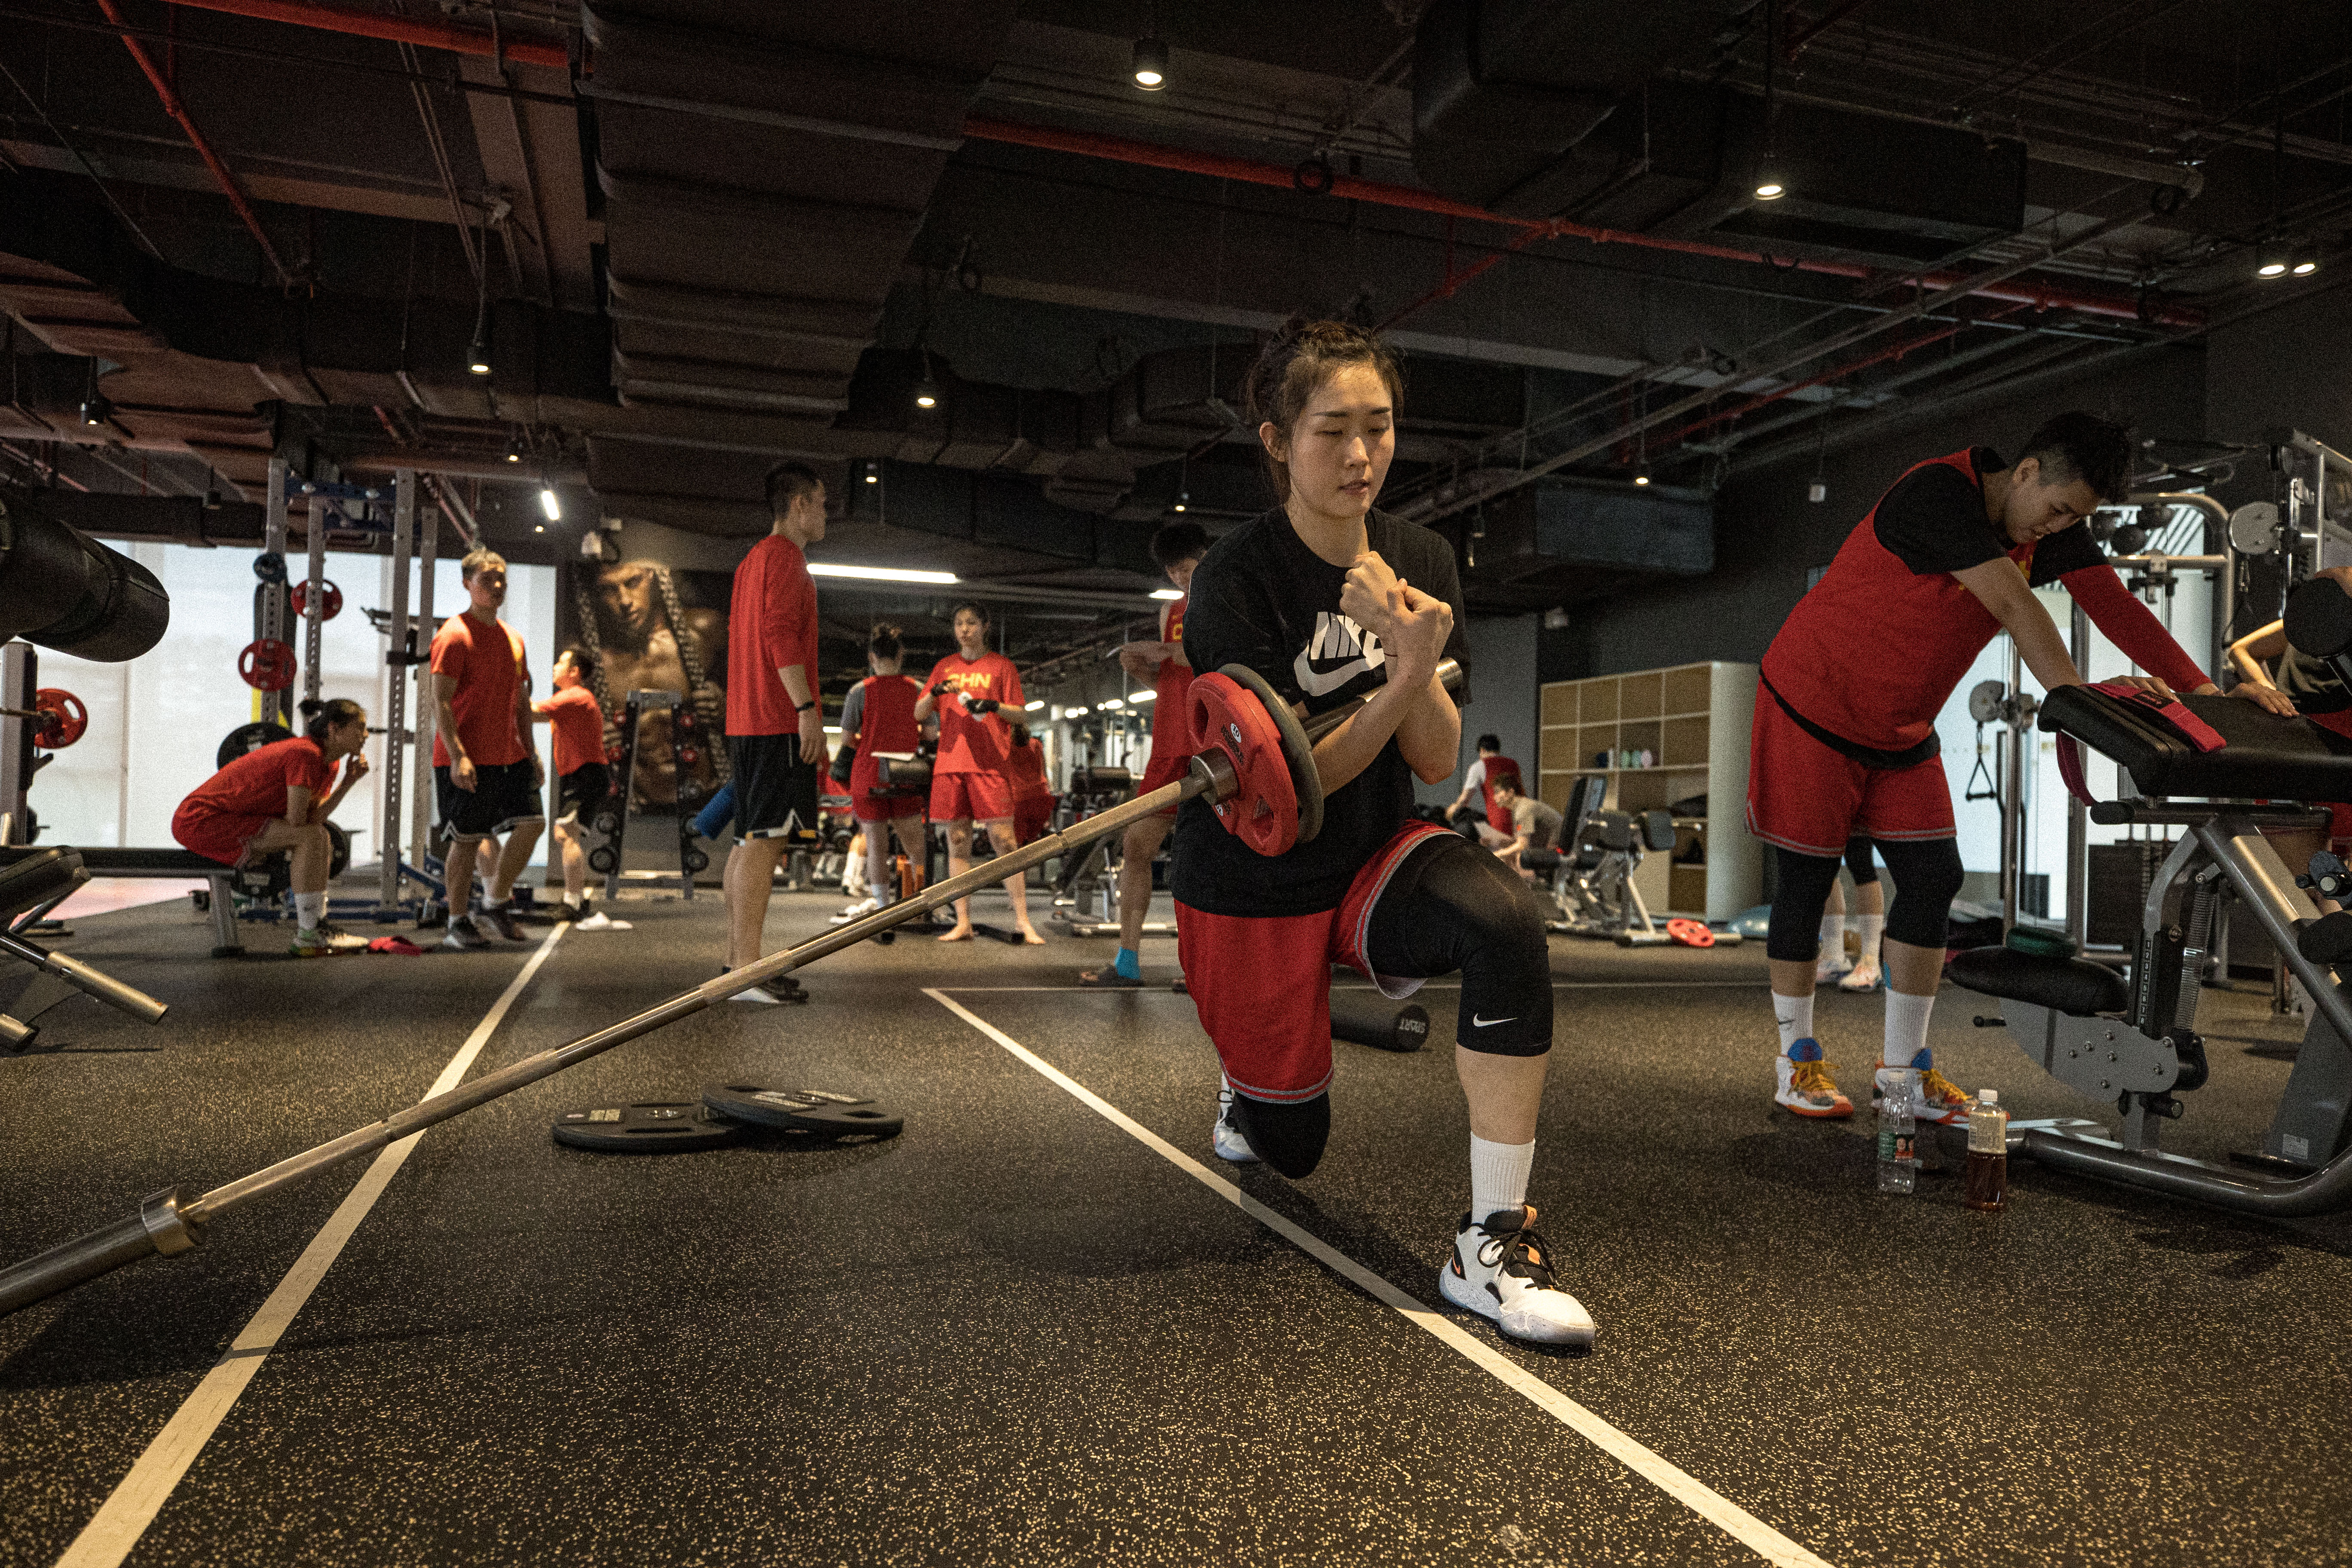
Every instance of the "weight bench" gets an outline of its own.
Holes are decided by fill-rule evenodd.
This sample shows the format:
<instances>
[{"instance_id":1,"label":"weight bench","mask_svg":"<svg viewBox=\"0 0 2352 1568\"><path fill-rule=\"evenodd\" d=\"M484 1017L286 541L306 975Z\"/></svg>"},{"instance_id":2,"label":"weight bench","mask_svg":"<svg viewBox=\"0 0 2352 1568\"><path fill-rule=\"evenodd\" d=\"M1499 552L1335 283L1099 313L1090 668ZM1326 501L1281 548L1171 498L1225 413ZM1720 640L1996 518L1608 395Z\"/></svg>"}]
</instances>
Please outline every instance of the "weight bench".
<instances>
[{"instance_id":1,"label":"weight bench","mask_svg":"<svg viewBox=\"0 0 2352 1568\"><path fill-rule=\"evenodd\" d=\"M212 957L242 956L245 951L236 918L232 896L237 874L231 867L184 848L109 847L73 849L89 877L138 879L204 879L209 884L208 907L215 936ZM24 853L20 850L0 850L0 857Z\"/></svg>"},{"instance_id":2,"label":"weight bench","mask_svg":"<svg viewBox=\"0 0 2352 1568\"><path fill-rule=\"evenodd\" d=\"M2197 739L2151 702L2076 685L2050 694L2037 722L2065 748L2089 746L2124 769L2120 799L2091 804L2092 821L2186 828L2151 882L2128 978L2082 958L1993 946L1959 952L1948 971L1957 984L2003 1002L2000 1020L2027 1056L2063 1084L2116 1107L2116 1130L2081 1120L2011 1123L2012 1142L2032 1157L2063 1169L2245 1212L2283 1217L2332 1212L2352 1198L2352 1006L2328 965L2306 956L2297 940L2320 913L2262 829L2326 827L2326 813L2290 802L2352 800L2352 742L2305 721L2279 719L2246 702L2217 696L2180 698ZM2209 1076L2204 1043L2194 1028L2201 983L2225 898L2245 906L2311 995L2315 1012L2259 1155L2243 1155L2244 1171L2166 1153L2158 1146L2162 1123L2185 1114L2178 1096L2200 1087Z\"/></svg>"},{"instance_id":3,"label":"weight bench","mask_svg":"<svg viewBox=\"0 0 2352 1568\"><path fill-rule=\"evenodd\" d=\"M89 879L82 854L69 848L14 847L0 850L0 924L9 924L28 914L37 919ZM0 953L29 964L52 981L85 993L151 1024L161 1021L166 1005L79 960L44 949L9 931L0 931ZM28 1047L39 1031L34 1024L0 1013L0 1048L16 1053ZM36 1016L64 995L62 991L25 1010ZM30 988L11 1005L23 1005Z\"/></svg>"}]
</instances>

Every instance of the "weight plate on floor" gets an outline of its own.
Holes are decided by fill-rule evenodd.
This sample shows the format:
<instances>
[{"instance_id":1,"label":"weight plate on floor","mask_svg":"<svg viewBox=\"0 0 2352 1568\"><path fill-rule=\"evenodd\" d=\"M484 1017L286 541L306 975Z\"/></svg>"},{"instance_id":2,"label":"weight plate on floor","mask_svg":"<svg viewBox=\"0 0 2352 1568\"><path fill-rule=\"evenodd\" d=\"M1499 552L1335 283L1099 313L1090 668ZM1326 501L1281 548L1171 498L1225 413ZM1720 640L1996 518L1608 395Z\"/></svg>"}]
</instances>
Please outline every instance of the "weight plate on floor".
<instances>
[{"instance_id":1,"label":"weight plate on floor","mask_svg":"<svg viewBox=\"0 0 2352 1568\"><path fill-rule=\"evenodd\" d=\"M740 1142L750 1131L742 1122L714 1113L709 1107L689 1102L645 1102L563 1112L552 1124L552 1134L558 1144L601 1152L666 1152L712 1149Z\"/></svg>"},{"instance_id":2,"label":"weight plate on floor","mask_svg":"<svg viewBox=\"0 0 2352 1568\"><path fill-rule=\"evenodd\" d=\"M903 1115L871 1100L826 1091L809 1089L786 1090L740 1085L708 1085L702 1094L705 1106L727 1118L772 1127L837 1136L858 1134L891 1136L902 1130Z\"/></svg>"}]
</instances>

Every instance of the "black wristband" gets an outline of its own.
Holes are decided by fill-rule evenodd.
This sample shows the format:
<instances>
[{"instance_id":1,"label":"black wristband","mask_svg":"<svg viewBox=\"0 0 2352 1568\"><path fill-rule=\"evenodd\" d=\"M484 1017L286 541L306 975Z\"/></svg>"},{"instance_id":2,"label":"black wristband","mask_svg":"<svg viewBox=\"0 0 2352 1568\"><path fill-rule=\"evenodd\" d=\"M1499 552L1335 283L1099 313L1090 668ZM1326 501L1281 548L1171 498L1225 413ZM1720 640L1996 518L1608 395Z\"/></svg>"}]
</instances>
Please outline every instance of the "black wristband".
<instances>
[{"instance_id":1,"label":"black wristband","mask_svg":"<svg viewBox=\"0 0 2352 1568\"><path fill-rule=\"evenodd\" d=\"M796 704L795 712L803 712L819 706L818 700L814 699L809 701Z\"/></svg>"}]
</instances>

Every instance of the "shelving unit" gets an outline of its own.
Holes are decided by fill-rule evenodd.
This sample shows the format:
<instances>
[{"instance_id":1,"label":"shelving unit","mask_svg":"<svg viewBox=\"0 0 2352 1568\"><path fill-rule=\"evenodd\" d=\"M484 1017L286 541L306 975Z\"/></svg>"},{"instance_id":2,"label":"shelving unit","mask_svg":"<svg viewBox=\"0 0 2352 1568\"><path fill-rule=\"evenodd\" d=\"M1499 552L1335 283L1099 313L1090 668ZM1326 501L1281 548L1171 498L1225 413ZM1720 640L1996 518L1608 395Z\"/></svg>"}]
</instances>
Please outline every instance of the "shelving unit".
<instances>
[{"instance_id":1,"label":"shelving unit","mask_svg":"<svg viewBox=\"0 0 2352 1568\"><path fill-rule=\"evenodd\" d=\"M1759 683L1756 666L1713 661L1542 685L1538 794L1560 809L1575 779L1597 773L1609 779L1608 807L1637 812L1669 808L1703 795L1707 810L1676 816L1677 843L1673 855L1649 854L1636 874L1635 884L1654 913L1727 920L1760 902L1762 847L1743 826L1749 741ZM1653 766L1614 766L1618 753L1644 751L1655 757ZM1705 859L1696 865L1679 859L1696 844Z\"/></svg>"}]
</instances>

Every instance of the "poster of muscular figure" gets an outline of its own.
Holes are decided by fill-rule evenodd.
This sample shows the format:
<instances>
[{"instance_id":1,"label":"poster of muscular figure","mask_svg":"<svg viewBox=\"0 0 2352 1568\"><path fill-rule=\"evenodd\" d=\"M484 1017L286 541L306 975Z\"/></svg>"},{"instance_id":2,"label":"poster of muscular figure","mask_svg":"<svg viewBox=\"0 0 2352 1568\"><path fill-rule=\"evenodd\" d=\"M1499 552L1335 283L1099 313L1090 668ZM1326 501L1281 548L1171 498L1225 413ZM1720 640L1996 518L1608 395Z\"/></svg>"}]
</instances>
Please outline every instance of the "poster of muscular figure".
<instances>
[{"instance_id":1,"label":"poster of muscular figure","mask_svg":"<svg viewBox=\"0 0 2352 1568\"><path fill-rule=\"evenodd\" d=\"M608 752L617 747L626 699L631 691L652 689L690 695L709 743L700 746L684 773L701 786L695 797L706 795L727 777L724 733L727 617L730 579L725 573L682 571L643 558L566 566L579 640L600 662L593 689L605 715ZM681 765L666 710L647 715L638 739L633 801L635 806L672 807L677 799Z\"/></svg>"}]
</instances>

